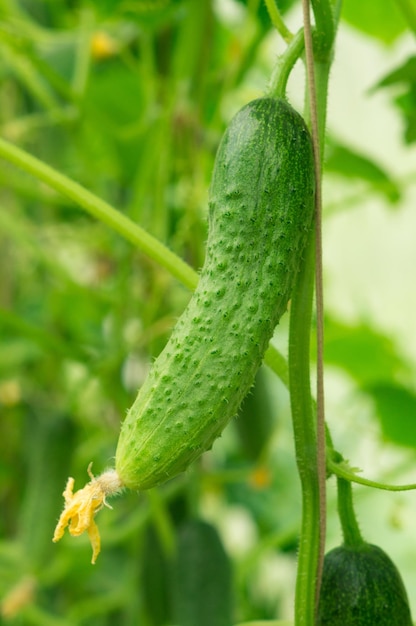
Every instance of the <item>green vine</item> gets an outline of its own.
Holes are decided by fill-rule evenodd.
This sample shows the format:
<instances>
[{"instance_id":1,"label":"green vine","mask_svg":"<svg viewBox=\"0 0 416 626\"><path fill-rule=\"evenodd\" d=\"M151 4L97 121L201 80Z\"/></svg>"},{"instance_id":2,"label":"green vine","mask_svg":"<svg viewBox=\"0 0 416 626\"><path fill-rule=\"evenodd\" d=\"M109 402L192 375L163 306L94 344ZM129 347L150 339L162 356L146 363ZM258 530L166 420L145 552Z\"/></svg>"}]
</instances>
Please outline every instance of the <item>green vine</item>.
<instances>
[{"instance_id":1,"label":"green vine","mask_svg":"<svg viewBox=\"0 0 416 626\"><path fill-rule=\"evenodd\" d=\"M302 27L291 40L285 51L278 59L270 82L269 93L277 97L285 97L288 80L295 64L301 57L304 47L304 33Z\"/></svg>"},{"instance_id":2,"label":"green vine","mask_svg":"<svg viewBox=\"0 0 416 626\"><path fill-rule=\"evenodd\" d=\"M80 185L25 151L5 140L0 138L0 156L45 183L51 188L67 197L94 217L104 223L136 246L147 256L166 269L183 284L190 289L194 289L198 281L198 275L192 268L149 233L101 199Z\"/></svg>"},{"instance_id":3,"label":"green vine","mask_svg":"<svg viewBox=\"0 0 416 626\"><path fill-rule=\"evenodd\" d=\"M319 521L320 517L319 502L319 488L317 470L317 455L315 417L310 385L310 328L312 316L312 306L314 279L314 239L312 238L292 296L289 335L289 385L296 457L302 492L302 516L298 557L295 603L295 626L308 626L314 623L316 598L316 574L319 556Z\"/></svg>"},{"instance_id":4,"label":"green vine","mask_svg":"<svg viewBox=\"0 0 416 626\"><path fill-rule=\"evenodd\" d=\"M280 12L276 4L275 0L265 0L265 2L271 21L273 25L287 43L289 43L293 37L293 35L290 31L285 24L283 20Z\"/></svg>"},{"instance_id":5,"label":"green vine","mask_svg":"<svg viewBox=\"0 0 416 626\"><path fill-rule=\"evenodd\" d=\"M338 504L338 512L342 530L344 542L345 546L357 548L364 543L364 541L359 528L354 509L351 482L342 478L337 478Z\"/></svg>"}]
</instances>

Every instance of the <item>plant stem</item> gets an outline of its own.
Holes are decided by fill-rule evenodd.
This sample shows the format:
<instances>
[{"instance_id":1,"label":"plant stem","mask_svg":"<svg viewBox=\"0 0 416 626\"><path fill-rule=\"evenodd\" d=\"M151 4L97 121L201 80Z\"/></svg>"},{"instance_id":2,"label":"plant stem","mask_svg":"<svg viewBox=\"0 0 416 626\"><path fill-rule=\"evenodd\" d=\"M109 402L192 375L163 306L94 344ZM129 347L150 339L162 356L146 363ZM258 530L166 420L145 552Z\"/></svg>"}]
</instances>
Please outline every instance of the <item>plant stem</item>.
<instances>
[{"instance_id":1,"label":"plant stem","mask_svg":"<svg viewBox=\"0 0 416 626\"><path fill-rule=\"evenodd\" d=\"M310 329L312 313L312 304L314 281L314 237L311 237L307 252L292 295L289 336L289 383L296 458L302 493L302 513L301 530L298 557L298 571L296 583L295 612L295 626L311 626L315 621L316 574L319 555L319 521L320 517L315 420L310 387Z\"/></svg>"},{"instance_id":2,"label":"plant stem","mask_svg":"<svg viewBox=\"0 0 416 626\"><path fill-rule=\"evenodd\" d=\"M285 41L289 43L293 36L286 26L278 9L275 0L264 0L272 23L276 29L280 34Z\"/></svg>"},{"instance_id":3,"label":"plant stem","mask_svg":"<svg viewBox=\"0 0 416 626\"><path fill-rule=\"evenodd\" d=\"M352 482L373 488L389 491L405 491L416 490L416 483L397 485L391 485L377 481L371 480L363 477L356 474L354 470L349 468L347 463L342 458L339 454L332 449L329 452L327 459L327 470L335 475L348 481Z\"/></svg>"},{"instance_id":4,"label":"plant stem","mask_svg":"<svg viewBox=\"0 0 416 626\"><path fill-rule=\"evenodd\" d=\"M283 54L279 57L270 82L269 92L276 97L284 97L285 95L288 79L295 64L301 56L304 48L304 33L302 27L291 40L290 43Z\"/></svg>"},{"instance_id":5,"label":"plant stem","mask_svg":"<svg viewBox=\"0 0 416 626\"><path fill-rule=\"evenodd\" d=\"M326 508L326 440L323 379L323 310L321 204L322 147L325 133L327 90L333 38L334 34L332 11L330 17L331 23L327 22L328 14L324 6L320 7L325 12L319 14L321 40L327 28L325 46L320 40L319 45L318 64L315 58L310 21L309 0L303 0L305 51L308 82L307 87L315 163L316 197L315 233L292 299L289 346L290 389L297 464L302 486L302 518L295 600L295 626L310 626L314 624L318 602L325 544ZM317 286L317 333L318 353L316 426L310 391L309 352L309 338L314 278ZM321 4L330 7L326 0Z\"/></svg>"},{"instance_id":6,"label":"plant stem","mask_svg":"<svg viewBox=\"0 0 416 626\"><path fill-rule=\"evenodd\" d=\"M318 115L318 106L315 73L315 65L310 16L309 0L303 0L303 11L307 84L315 168L315 278L316 300L317 338L317 380L316 441L317 448L316 455L319 504L319 535L318 558L316 573L316 606L318 605L325 549L326 525L326 441L324 387L324 357L323 353L324 341L324 312L322 250L322 165L321 148L323 137L322 131L325 127L325 119L320 126ZM322 109L326 111L326 98Z\"/></svg>"},{"instance_id":7,"label":"plant stem","mask_svg":"<svg viewBox=\"0 0 416 626\"><path fill-rule=\"evenodd\" d=\"M14 145L0 138L0 156L38 179L65 196L139 248L142 252L166 269L186 287L193 290L198 282L198 274L186 263L155 238L134 222L101 199L80 185L28 153ZM281 379L284 384L288 387L288 368L286 359L274 346L270 345L265 356L266 363Z\"/></svg>"},{"instance_id":8,"label":"plant stem","mask_svg":"<svg viewBox=\"0 0 416 626\"><path fill-rule=\"evenodd\" d=\"M270 344L265 354L264 361L270 368L280 379L286 387L289 387L289 376L288 365L287 361L283 355L271 344Z\"/></svg>"},{"instance_id":9,"label":"plant stem","mask_svg":"<svg viewBox=\"0 0 416 626\"><path fill-rule=\"evenodd\" d=\"M338 501L338 511L345 545L351 547L356 547L362 545L364 541L359 528L356 517L353 505L352 488L350 481L339 477L337 479Z\"/></svg>"},{"instance_id":10,"label":"plant stem","mask_svg":"<svg viewBox=\"0 0 416 626\"><path fill-rule=\"evenodd\" d=\"M333 9L330 0L311 0L311 3L315 19L316 27L314 41L314 50L316 61L327 60L331 54L334 39L336 30Z\"/></svg>"},{"instance_id":11,"label":"plant stem","mask_svg":"<svg viewBox=\"0 0 416 626\"><path fill-rule=\"evenodd\" d=\"M159 241L110 205L80 185L23 150L0 138L0 156L42 181L80 206L93 216L106 224L136 246L145 254L161 266L165 268L188 288L194 289L198 281L198 274L188 265Z\"/></svg>"},{"instance_id":12,"label":"plant stem","mask_svg":"<svg viewBox=\"0 0 416 626\"><path fill-rule=\"evenodd\" d=\"M158 488L156 488L147 490L147 495L150 507L152 517L165 553L167 557L172 557L175 552L175 544L176 544L174 528L169 514L167 504Z\"/></svg>"}]
</instances>

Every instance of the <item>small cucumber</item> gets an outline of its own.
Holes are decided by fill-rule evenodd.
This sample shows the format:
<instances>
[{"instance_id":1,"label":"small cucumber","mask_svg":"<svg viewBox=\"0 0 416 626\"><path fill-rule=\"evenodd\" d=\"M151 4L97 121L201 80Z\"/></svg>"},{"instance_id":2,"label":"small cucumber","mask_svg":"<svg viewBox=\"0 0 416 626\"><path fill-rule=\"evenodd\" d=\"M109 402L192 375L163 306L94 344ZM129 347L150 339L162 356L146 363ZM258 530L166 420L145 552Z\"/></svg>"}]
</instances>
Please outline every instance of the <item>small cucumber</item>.
<instances>
[{"instance_id":1,"label":"small cucumber","mask_svg":"<svg viewBox=\"0 0 416 626\"><path fill-rule=\"evenodd\" d=\"M172 571L174 623L183 626L231 626L233 610L232 574L231 562L225 551L221 540L215 527L204 521L196 519L192 519L181 525L178 534L176 556Z\"/></svg>"},{"instance_id":2,"label":"small cucumber","mask_svg":"<svg viewBox=\"0 0 416 626\"><path fill-rule=\"evenodd\" d=\"M395 565L384 551L377 546L363 542L360 546L354 547L343 545L328 552L325 557L318 613L317 626L413 626L406 591L400 575Z\"/></svg>"},{"instance_id":3,"label":"small cucumber","mask_svg":"<svg viewBox=\"0 0 416 626\"><path fill-rule=\"evenodd\" d=\"M216 157L209 197L209 232L205 261L197 288L164 349L154 364L122 426L116 454L116 469L122 483L131 489L146 489L161 483L183 471L213 443L234 415L251 386L275 327L285 311L309 236L314 210L314 166L311 139L302 117L284 100L265 97L251 102L242 108L232 120L222 139Z\"/></svg>"}]
</instances>

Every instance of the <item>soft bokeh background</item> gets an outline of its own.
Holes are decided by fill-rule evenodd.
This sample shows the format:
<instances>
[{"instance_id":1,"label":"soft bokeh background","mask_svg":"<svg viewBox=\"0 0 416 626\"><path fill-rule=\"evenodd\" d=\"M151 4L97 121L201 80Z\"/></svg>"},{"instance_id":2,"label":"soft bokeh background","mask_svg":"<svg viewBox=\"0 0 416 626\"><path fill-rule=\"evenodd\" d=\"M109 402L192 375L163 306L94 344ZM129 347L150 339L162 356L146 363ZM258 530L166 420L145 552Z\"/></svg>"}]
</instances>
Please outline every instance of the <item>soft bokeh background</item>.
<instances>
[{"instance_id":1,"label":"soft bokeh background","mask_svg":"<svg viewBox=\"0 0 416 626\"><path fill-rule=\"evenodd\" d=\"M282 384L265 368L239 419L187 475L150 494L126 494L98 516L104 550L92 568L88 540L65 537L57 546L50 543L67 475L74 475L78 488L84 484L89 461L97 473L112 463L120 423L152 360L162 348L190 293L116 234L49 189L2 162L0 218L0 592L3 623L54 626L125 624L152 626L174 623L179 592L171 580L185 565L173 556L177 542L211 540L219 560L217 581L235 621L292 617L300 504L287 393ZM229 118L241 105L265 91L276 56L285 46L271 30L263 4L230 1L82 2L49 1L13 2L0 2L0 122L2 136L31 152L102 197L167 244L196 269L203 264L207 191L216 147ZM389 482L416 482L416 353L414 269L416 265L416 169L415 72L408 60L415 55L415 36L392 0L380 14L378 0L346 0L331 74L324 195L327 417L337 447L368 477ZM400 568L416 614L415 494L356 489L357 511L365 538L385 549ZM329 480L328 548L341 541L335 509L335 485ZM303 70L299 63L288 86L291 101L302 110ZM301 25L298 2L279 2L293 31ZM277 329L275 342L286 353L287 319ZM229 559L232 563L233 609L228 604ZM197 525L196 518L209 522L211 530Z\"/></svg>"}]
</instances>

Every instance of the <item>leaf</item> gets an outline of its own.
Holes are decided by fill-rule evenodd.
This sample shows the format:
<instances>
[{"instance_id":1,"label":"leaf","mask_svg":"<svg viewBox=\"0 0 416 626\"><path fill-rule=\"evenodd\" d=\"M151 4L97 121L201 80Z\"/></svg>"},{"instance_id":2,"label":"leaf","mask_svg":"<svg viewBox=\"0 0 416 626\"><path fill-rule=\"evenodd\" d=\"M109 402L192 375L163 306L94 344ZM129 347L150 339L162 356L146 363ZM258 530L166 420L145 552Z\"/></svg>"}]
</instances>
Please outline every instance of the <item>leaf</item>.
<instances>
[{"instance_id":1,"label":"leaf","mask_svg":"<svg viewBox=\"0 0 416 626\"><path fill-rule=\"evenodd\" d=\"M398 107L401 111L403 115L405 124L404 137L406 143L409 144L416 141L416 82L411 84L409 90L396 99L395 101Z\"/></svg>"},{"instance_id":2,"label":"leaf","mask_svg":"<svg viewBox=\"0 0 416 626\"><path fill-rule=\"evenodd\" d=\"M355 324L346 324L328 316L325 321L325 361L329 364L335 365L345 370L359 385L364 386L377 382L395 379L408 370L407 364L396 348L392 339L365 323Z\"/></svg>"},{"instance_id":3,"label":"leaf","mask_svg":"<svg viewBox=\"0 0 416 626\"><path fill-rule=\"evenodd\" d=\"M411 390L401 385L387 382L368 386L365 391L370 394L374 402L377 414L380 421L384 436L391 441L397 444L408 447L416 447L416 394Z\"/></svg>"},{"instance_id":4,"label":"leaf","mask_svg":"<svg viewBox=\"0 0 416 626\"><path fill-rule=\"evenodd\" d=\"M388 74L382 79L378 82L377 87L383 87L390 86L395 84L400 83L416 82L416 56L412 56L407 59L404 63L392 71Z\"/></svg>"},{"instance_id":5,"label":"leaf","mask_svg":"<svg viewBox=\"0 0 416 626\"><path fill-rule=\"evenodd\" d=\"M234 422L239 438L242 447L247 457L252 460L257 460L261 454L264 447L269 440L275 424L276 411L271 396L267 377L268 373L263 366L258 371L256 376L255 383L252 389L243 401L237 418Z\"/></svg>"},{"instance_id":6,"label":"leaf","mask_svg":"<svg viewBox=\"0 0 416 626\"><path fill-rule=\"evenodd\" d=\"M407 144L412 143L416 141L416 56L411 56L401 65L392 71L377 83L374 89L386 88L399 85L402 86L402 93L395 98L394 102L401 112L403 116L405 125L404 138Z\"/></svg>"},{"instance_id":7,"label":"leaf","mask_svg":"<svg viewBox=\"0 0 416 626\"><path fill-rule=\"evenodd\" d=\"M120 132L121 128L126 125L137 123L143 111L144 103L144 90L137 75L117 59L108 62L94 72L91 77L87 94L87 105L93 107L94 112L99 112L102 122L107 125L106 128L115 132Z\"/></svg>"},{"instance_id":8,"label":"leaf","mask_svg":"<svg viewBox=\"0 0 416 626\"><path fill-rule=\"evenodd\" d=\"M406 30L407 25L394 0L344 0L342 11L342 18L358 30L366 34L387 44L391 44L396 40L398 36Z\"/></svg>"},{"instance_id":9,"label":"leaf","mask_svg":"<svg viewBox=\"0 0 416 626\"><path fill-rule=\"evenodd\" d=\"M325 164L326 170L340 174L348 178L367 181L373 187L374 191L381 193L386 197L389 202L393 204L398 202L400 198L400 192L399 188L390 176L389 173L371 158L331 139L328 143L327 156Z\"/></svg>"}]
</instances>

